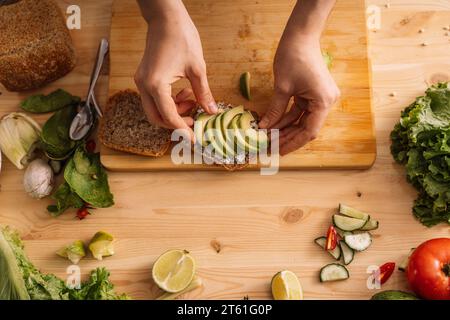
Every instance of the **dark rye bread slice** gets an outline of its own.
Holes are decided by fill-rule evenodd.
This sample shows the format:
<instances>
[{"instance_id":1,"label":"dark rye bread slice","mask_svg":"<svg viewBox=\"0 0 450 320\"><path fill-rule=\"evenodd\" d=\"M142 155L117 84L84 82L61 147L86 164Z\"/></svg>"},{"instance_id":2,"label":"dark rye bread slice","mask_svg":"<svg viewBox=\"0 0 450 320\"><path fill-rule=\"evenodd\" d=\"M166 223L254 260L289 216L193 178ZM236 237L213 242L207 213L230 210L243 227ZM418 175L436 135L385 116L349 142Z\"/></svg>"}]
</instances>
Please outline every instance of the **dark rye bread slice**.
<instances>
[{"instance_id":1,"label":"dark rye bread slice","mask_svg":"<svg viewBox=\"0 0 450 320\"><path fill-rule=\"evenodd\" d=\"M21 0L16 3L0 6L0 81L8 91L21 91L39 88L65 75L74 68L76 60L74 47L61 10L53 0Z\"/></svg>"},{"instance_id":2,"label":"dark rye bread slice","mask_svg":"<svg viewBox=\"0 0 450 320\"><path fill-rule=\"evenodd\" d=\"M149 123L143 110L140 97L137 92L130 90L121 91L114 95L109 99L105 113L100 125L99 134L99 139L102 144L112 149L147 156L159 157L165 154L171 145L171 130L155 126Z\"/></svg>"}]
</instances>

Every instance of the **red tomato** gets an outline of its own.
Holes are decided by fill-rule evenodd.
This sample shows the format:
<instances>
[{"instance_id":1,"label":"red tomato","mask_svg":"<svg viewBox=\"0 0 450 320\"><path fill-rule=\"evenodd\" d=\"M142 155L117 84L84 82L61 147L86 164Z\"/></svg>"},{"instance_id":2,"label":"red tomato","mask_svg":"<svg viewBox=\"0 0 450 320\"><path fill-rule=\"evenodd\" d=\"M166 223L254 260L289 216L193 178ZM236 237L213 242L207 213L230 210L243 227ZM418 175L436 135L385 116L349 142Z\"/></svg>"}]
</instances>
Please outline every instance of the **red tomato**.
<instances>
[{"instance_id":1,"label":"red tomato","mask_svg":"<svg viewBox=\"0 0 450 320\"><path fill-rule=\"evenodd\" d=\"M450 238L439 238L430 240L423 243L414 251L409 260L407 271L407 276L410 287L417 295L425 299L436 300L450 300Z\"/></svg>"}]
</instances>

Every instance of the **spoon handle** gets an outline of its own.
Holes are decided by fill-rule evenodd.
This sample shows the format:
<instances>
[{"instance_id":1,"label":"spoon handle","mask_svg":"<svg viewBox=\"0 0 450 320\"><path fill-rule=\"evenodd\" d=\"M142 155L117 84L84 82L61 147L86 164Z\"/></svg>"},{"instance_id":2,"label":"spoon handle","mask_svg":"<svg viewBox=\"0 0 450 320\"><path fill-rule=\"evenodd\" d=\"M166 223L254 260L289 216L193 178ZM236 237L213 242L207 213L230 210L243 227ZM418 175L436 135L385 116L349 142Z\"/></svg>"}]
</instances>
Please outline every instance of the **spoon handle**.
<instances>
[{"instance_id":1,"label":"spoon handle","mask_svg":"<svg viewBox=\"0 0 450 320\"><path fill-rule=\"evenodd\" d=\"M109 50L109 44L106 39L102 39L98 48L97 57L91 77L90 84L86 100L86 101L89 106L93 99L95 86L99 77L104 61L105 57ZM94 108L99 116L102 117L103 115L101 110L95 102L94 104Z\"/></svg>"}]
</instances>

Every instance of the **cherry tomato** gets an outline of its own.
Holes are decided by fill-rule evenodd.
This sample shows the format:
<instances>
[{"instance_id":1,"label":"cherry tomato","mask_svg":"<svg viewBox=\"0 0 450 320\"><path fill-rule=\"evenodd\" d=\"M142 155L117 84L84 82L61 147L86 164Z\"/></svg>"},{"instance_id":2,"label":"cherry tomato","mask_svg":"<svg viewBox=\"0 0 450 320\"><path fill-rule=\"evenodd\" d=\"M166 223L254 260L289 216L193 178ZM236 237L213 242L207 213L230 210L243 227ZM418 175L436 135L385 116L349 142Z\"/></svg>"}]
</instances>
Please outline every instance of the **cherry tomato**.
<instances>
[{"instance_id":1,"label":"cherry tomato","mask_svg":"<svg viewBox=\"0 0 450 320\"><path fill-rule=\"evenodd\" d=\"M89 212L87 207L85 206L83 207L79 209L78 209L76 214L77 218L81 220L85 219L89 214L90 216L90 212Z\"/></svg>"},{"instance_id":2,"label":"cherry tomato","mask_svg":"<svg viewBox=\"0 0 450 320\"><path fill-rule=\"evenodd\" d=\"M86 142L86 148L87 152L92 153L94 153L96 148L96 142L94 140L90 140Z\"/></svg>"},{"instance_id":3,"label":"cherry tomato","mask_svg":"<svg viewBox=\"0 0 450 320\"><path fill-rule=\"evenodd\" d=\"M410 258L407 269L407 276L410 287L421 298L433 300L450 300L450 238L437 238L425 242L415 249Z\"/></svg>"}]
</instances>

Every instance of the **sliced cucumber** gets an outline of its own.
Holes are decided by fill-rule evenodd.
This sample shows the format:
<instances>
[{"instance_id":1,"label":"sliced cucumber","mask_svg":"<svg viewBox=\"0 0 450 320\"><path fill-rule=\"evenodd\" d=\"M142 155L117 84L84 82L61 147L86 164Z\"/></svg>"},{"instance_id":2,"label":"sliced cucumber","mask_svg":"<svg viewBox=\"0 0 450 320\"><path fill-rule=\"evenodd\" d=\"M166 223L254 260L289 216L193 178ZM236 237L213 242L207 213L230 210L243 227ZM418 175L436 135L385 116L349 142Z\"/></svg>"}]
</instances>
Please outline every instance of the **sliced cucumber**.
<instances>
[{"instance_id":1,"label":"sliced cucumber","mask_svg":"<svg viewBox=\"0 0 450 320\"><path fill-rule=\"evenodd\" d=\"M379 222L376 220L369 219L366 223L360 230L364 231L368 231L378 229L379 225Z\"/></svg>"},{"instance_id":2,"label":"sliced cucumber","mask_svg":"<svg viewBox=\"0 0 450 320\"><path fill-rule=\"evenodd\" d=\"M354 257L354 250L348 246L345 242L345 241L340 240L339 245L341 249L343 260L344 264L346 265L350 264L353 261Z\"/></svg>"},{"instance_id":3,"label":"sliced cucumber","mask_svg":"<svg viewBox=\"0 0 450 320\"><path fill-rule=\"evenodd\" d=\"M409 260L412 254L416 248L412 248L409 253L404 259L398 266L398 270L405 272L408 266L409 262Z\"/></svg>"},{"instance_id":4,"label":"sliced cucumber","mask_svg":"<svg viewBox=\"0 0 450 320\"><path fill-rule=\"evenodd\" d=\"M371 244L372 243L372 239L370 233L366 232L362 232L364 233L359 233L350 235L346 235L344 238L345 243L352 249L356 251L363 251L367 249Z\"/></svg>"},{"instance_id":5,"label":"sliced cucumber","mask_svg":"<svg viewBox=\"0 0 450 320\"><path fill-rule=\"evenodd\" d=\"M335 227L336 231L341 238L343 238L346 236L344 235L353 234L351 231L346 231L339 229L341 228Z\"/></svg>"},{"instance_id":6,"label":"sliced cucumber","mask_svg":"<svg viewBox=\"0 0 450 320\"><path fill-rule=\"evenodd\" d=\"M327 250L327 252L331 255L337 260L339 260L341 256L341 248L338 246L336 246L335 249L331 250ZM320 246L321 248L325 249L326 241L326 237L320 237L314 240L316 244Z\"/></svg>"},{"instance_id":7,"label":"sliced cucumber","mask_svg":"<svg viewBox=\"0 0 450 320\"><path fill-rule=\"evenodd\" d=\"M361 228L365 225L368 220L364 220L356 218L353 218L341 215L333 215L333 221L334 225L344 231L352 231L357 230Z\"/></svg>"},{"instance_id":8,"label":"sliced cucumber","mask_svg":"<svg viewBox=\"0 0 450 320\"><path fill-rule=\"evenodd\" d=\"M339 213L341 214L349 217L363 220L368 221L370 218L369 214L363 212L354 208L344 205L345 204L340 204L339 207Z\"/></svg>"},{"instance_id":9,"label":"sliced cucumber","mask_svg":"<svg viewBox=\"0 0 450 320\"><path fill-rule=\"evenodd\" d=\"M349 273L346 267L342 265L335 263L331 264L329 264L323 267L320 271L320 282L338 281L348 279L349 277Z\"/></svg>"}]
</instances>

